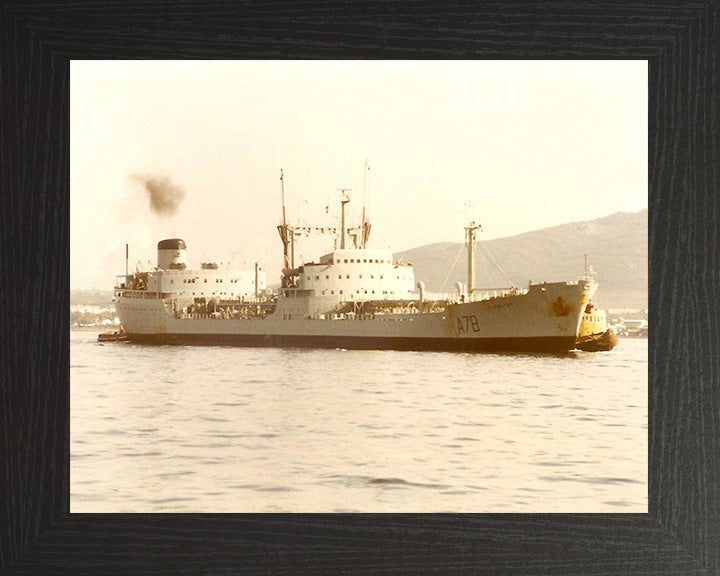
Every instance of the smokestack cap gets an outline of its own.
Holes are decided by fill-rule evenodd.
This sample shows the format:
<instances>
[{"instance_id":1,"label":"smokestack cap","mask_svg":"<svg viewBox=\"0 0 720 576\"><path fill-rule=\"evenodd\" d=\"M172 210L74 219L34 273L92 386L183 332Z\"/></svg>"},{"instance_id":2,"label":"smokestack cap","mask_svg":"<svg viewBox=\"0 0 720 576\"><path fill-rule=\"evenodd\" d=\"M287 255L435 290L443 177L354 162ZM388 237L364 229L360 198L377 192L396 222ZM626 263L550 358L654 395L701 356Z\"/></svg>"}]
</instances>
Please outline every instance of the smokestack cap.
<instances>
[{"instance_id":1,"label":"smokestack cap","mask_svg":"<svg viewBox=\"0 0 720 576\"><path fill-rule=\"evenodd\" d=\"M173 239L166 239L159 242L157 249L160 250L186 250L186 245L183 239L175 238Z\"/></svg>"}]
</instances>

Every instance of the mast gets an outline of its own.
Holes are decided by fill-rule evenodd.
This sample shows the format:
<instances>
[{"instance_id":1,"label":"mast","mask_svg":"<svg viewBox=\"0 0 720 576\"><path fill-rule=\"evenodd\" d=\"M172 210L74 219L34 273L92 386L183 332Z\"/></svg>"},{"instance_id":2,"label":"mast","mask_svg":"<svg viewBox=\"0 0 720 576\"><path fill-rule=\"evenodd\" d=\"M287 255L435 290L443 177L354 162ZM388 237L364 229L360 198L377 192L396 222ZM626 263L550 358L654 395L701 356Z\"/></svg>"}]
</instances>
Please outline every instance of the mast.
<instances>
[{"instance_id":1,"label":"mast","mask_svg":"<svg viewBox=\"0 0 720 576\"><path fill-rule=\"evenodd\" d=\"M258 289L258 276L259 266L258 262L255 262L255 266L254 291L254 295L257 300L259 292Z\"/></svg>"},{"instance_id":2,"label":"mast","mask_svg":"<svg viewBox=\"0 0 720 576\"><path fill-rule=\"evenodd\" d=\"M481 225L475 223L475 221L471 221L468 226L465 227L466 235L466 243L468 256L467 269L467 283L468 281L467 292L468 298L472 299L473 294L475 287L474 253L474 248L476 237L476 230L481 229Z\"/></svg>"},{"instance_id":3,"label":"mast","mask_svg":"<svg viewBox=\"0 0 720 576\"><path fill-rule=\"evenodd\" d=\"M362 248L365 249L369 238L370 228L370 224L366 217L366 213L368 190L368 177L370 168L367 159L365 160L364 180L363 208L362 217Z\"/></svg>"},{"instance_id":4,"label":"mast","mask_svg":"<svg viewBox=\"0 0 720 576\"><path fill-rule=\"evenodd\" d=\"M284 178L283 171L281 168L280 182L281 180L282 210L282 223L277 228L283 244L283 268L288 269L290 264L289 257L289 250L288 227L286 217L285 195L284 188Z\"/></svg>"},{"instance_id":5,"label":"mast","mask_svg":"<svg viewBox=\"0 0 720 576\"><path fill-rule=\"evenodd\" d=\"M281 168L280 182L281 180L282 208L283 215L281 224L277 226L279 234L283 243L283 273L281 281L282 288L291 286L292 282L289 276L284 272L289 271L291 265L289 255L289 247L290 241L295 239L288 238L290 230L287 222L286 213L283 170Z\"/></svg>"},{"instance_id":6,"label":"mast","mask_svg":"<svg viewBox=\"0 0 720 576\"><path fill-rule=\"evenodd\" d=\"M341 242L340 249L345 249L345 236L346 232L345 227L345 206L350 200L346 193L352 189L336 189L342 192L341 205Z\"/></svg>"},{"instance_id":7,"label":"mast","mask_svg":"<svg viewBox=\"0 0 720 576\"><path fill-rule=\"evenodd\" d=\"M281 169L281 174L280 176L281 186L282 202L283 226L286 226L286 208L285 204L284 181L284 176L282 168Z\"/></svg>"},{"instance_id":8,"label":"mast","mask_svg":"<svg viewBox=\"0 0 720 576\"><path fill-rule=\"evenodd\" d=\"M290 237L290 268L293 269L295 268L294 262L295 258L295 229L291 228L289 231Z\"/></svg>"}]
</instances>

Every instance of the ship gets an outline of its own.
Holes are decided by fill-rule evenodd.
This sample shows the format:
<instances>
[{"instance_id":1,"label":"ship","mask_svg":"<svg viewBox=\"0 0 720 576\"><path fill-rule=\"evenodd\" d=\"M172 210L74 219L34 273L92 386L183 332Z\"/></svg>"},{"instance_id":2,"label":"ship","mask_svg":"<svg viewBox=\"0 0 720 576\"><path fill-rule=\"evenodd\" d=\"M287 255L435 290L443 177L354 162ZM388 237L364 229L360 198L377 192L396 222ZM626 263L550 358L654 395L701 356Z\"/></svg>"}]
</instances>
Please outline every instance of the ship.
<instances>
[{"instance_id":1,"label":"ship","mask_svg":"<svg viewBox=\"0 0 720 576\"><path fill-rule=\"evenodd\" d=\"M577 280L536 283L484 292L475 287L474 250L479 224L471 220L464 228L468 262L467 283L457 283L455 293L430 293L416 280L412 264L396 261L389 249L369 248L370 224L363 208L361 224L349 228L345 221L348 190L342 190L340 223L337 227L303 227L290 224L286 219L284 185L282 189L282 221L277 227L283 247L283 265L277 290L268 289L266 274L255 264L255 270L236 270L205 262L198 268L188 267L187 246L181 238L164 239L157 244L157 265L152 271L128 273L126 244L126 273L117 278L114 293L116 311L128 341L159 344L356 349L381 349L425 351L491 352L496 351L562 353L575 349L583 314L598 285L587 273ZM295 238L312 233L331 234L334 240L333 249L313 260L295 264Z\"/></svg>"}]
</instances>

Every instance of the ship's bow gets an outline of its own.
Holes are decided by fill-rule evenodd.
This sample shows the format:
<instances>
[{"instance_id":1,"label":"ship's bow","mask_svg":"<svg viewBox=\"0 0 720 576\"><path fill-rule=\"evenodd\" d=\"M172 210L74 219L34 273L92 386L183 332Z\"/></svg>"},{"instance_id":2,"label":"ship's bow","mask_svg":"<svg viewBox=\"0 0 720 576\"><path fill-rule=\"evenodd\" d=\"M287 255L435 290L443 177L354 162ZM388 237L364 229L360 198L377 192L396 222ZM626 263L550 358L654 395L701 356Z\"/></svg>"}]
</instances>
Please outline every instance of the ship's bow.
<instances>
[{"instance_id":1,"label":"ship's bow","mask_svg":"<svg viewBox=\"0 0 720 576\"><path fill-rule=\"evenodd\" d=\"M523 293L510 293L488 299L451 306L448 315L448 328L452 336L457 339L461 348L472 350L499 350L560 352L574 349L583 313L597 286L592 279L583 279L577 282L561 282L532 285Z\"/></svg>"}]
</instances>

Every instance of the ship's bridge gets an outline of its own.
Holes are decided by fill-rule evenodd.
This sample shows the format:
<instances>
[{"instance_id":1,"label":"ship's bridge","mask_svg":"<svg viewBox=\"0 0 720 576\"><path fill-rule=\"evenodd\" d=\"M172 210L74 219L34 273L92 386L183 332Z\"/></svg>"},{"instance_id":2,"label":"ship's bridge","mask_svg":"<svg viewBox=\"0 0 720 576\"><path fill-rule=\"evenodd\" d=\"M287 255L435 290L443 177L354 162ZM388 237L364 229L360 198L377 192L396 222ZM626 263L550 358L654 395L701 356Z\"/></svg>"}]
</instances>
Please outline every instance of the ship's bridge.
<instances>
[{"instance_id":1,"label":"ship's bridge","mask_svg":"<svg viewBox=\"0 0 720 576\"><path fill-rule=\"evenodd\" d=\"M298 288L311 291L317 296L337 296L339 301L358 300L400 300L417 298L417 294L413 292L415 284L412 265L393 261L392 253L388 250L353 248L351 249L339 249L320 258L318 263L306 263L299 269Z\"/></svg>"}]
</instances>

